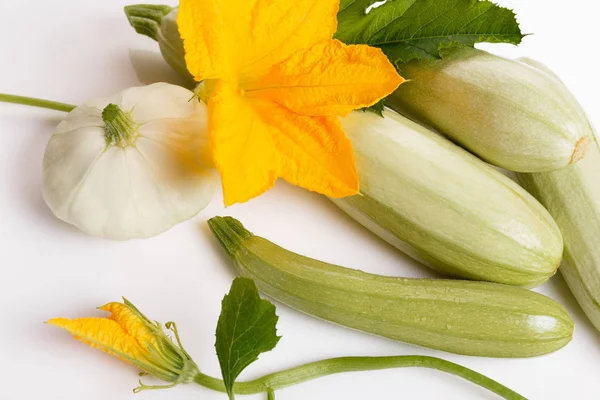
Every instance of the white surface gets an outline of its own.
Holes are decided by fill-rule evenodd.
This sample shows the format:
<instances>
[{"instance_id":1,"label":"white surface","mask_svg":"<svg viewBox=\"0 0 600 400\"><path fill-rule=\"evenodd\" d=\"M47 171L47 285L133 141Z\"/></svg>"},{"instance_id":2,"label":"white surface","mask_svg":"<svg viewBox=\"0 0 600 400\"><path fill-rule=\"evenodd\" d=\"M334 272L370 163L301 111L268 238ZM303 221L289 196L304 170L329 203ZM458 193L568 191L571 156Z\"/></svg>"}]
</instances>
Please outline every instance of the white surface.
<instances>
[{"instance_id":1,"label":"white surface","mask_svg":"<svg viewBox=\"0 0 600 400\"><path fill-rule=\"evenodd\" d=\"M250 229L290 249L323 260L384 274L422 277L428 273L357 225L322 197L283 184L256 200L224 210L218 197L201 215L154 239L117 243L92 238L55 219L43 202L40 190L42 156L50 133L63 116L58 112L0 104L0 302L3 311L0 332L0 399L94 400L143 399L225 399L224 395L191 385L160 392L130 393L138 381L135 368L73 340L68 334L42 323L49 318L101 315L94 307L126 296L152 319L177 321L185 344L203 371L218 376L218 365L214 350L214 332L221 300L235 274L204 223L211 216L229 214L240 218ZM78 104L92 97L107 95L133 85L176 78L160 58L155 43L132 32L121 10L133 0L2 0L0 35L0 92L39 96ZM464 364L501 382L532 399L597 399L600 370L600 337L585 318L560 276L538 289L565 304L577 324L573 342L555 354L534 359L506 360L463 357L419 348L366 335L321 322L279 305L281 343L274 351L263 356L241 376L245 379L326 357L356 355L431 354ZM508 55L533 57L550 65L573 90L596 123L600 82L597 78L597 3L589 0L545 0L505 1L499 2L518 11L524 32L534 32L519 49L496 45L493 49ZM431 371L409 369L337 375L279 391L277 400L394 398L415 399L493 399L498 398L460 379ZM239 397L254 400L263 396Z\"/></svg>"}]
</instances>

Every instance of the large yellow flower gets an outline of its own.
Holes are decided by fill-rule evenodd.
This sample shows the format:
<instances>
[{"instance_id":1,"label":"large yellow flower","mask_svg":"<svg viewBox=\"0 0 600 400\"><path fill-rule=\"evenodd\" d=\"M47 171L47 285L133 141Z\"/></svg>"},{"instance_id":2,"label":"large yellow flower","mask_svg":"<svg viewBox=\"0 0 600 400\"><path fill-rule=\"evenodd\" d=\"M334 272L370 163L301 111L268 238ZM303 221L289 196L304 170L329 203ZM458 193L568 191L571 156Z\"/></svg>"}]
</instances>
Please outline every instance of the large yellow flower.
<instances>
[{"instance_id":1,"label":"large yellow flower","mask_svg":"<svg viewBox=\"0 0 600 400\"><path fill-rule=\"evenodd\" d=\"M221 176L226 205L249 200L270 188L279 176L293 184L334 197L344 197L358 193L358 180L351 144L345 136L337 118L355 109L372 105L396 89L402 80L381 50L362 45L346 45L331 38L337 27L338 0L181 0L178 21L180 33L184 41L187 67L196 80L203 81L208 92L209 128L213 158Z\"/></svg>"}]
</instances>

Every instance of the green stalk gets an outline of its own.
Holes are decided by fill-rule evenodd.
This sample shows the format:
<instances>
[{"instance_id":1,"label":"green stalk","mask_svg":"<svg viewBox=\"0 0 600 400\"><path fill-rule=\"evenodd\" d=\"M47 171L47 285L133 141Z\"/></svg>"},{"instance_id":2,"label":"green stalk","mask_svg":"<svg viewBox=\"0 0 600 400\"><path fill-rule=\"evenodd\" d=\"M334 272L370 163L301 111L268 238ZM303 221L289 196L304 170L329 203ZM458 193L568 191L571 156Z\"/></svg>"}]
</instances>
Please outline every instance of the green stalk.
<instances>
[{"instance_id":1,"label":"green stalk","mask_svg":"<svg viewBox=\"0 0 600 400\"><path fill-rule=\"evenodd\" d=\"M102 119L105 125L105 137L107 146L116 145L123 148L127 146L134 146L137 132L137 126L133 119L118 106L114 104L109 104L104 109L102 113Z\"/></svg>"},{"instance_id":2,"label":"green stalk","mask_svg":"<svg viewBox=\"0 0 600 400\"><path fill-rule=\"evenodd\" d=\"M9 103L18 104L50 109L59 111L68 112L72 111L76 106L69 104L47 100L36 98L21 96L0 93L0 102L4 102Z\"/></svg>"},{"instance_id":3,"label":"green stalk","mask_svg":"<svg viewBox=\"0 0 600 400\"><path fill-rule=\"evenodd\" d=\"M274 391L321 377L346 372L367 371L397 368L417 367L434 369L458 376L484 388L498 395L507 400L528 400L514 391L491 379L470 369L448 361L433 357L425 356L393 356L391 357L347 357L327 359L267 375L252 381L234 383L234 390L236 394L245 395L267 393L274 398ZM193 379L197 384L216 391L226 392L224 384L222 380L200 373Z\"/></svg>"},{"instance_id":4,"label":"green stalk","mask_svg":"<svg viewBox=\"0 0 600 400\"><path fill-rule=\"evenodd\" d=\"M156 41L159 41L159 33L163 17L164 17L172 11L172 7L164 5L137 4L124 7L125 13L131 25L137 33L147 36Z\"/></svg>"}]
</instances>

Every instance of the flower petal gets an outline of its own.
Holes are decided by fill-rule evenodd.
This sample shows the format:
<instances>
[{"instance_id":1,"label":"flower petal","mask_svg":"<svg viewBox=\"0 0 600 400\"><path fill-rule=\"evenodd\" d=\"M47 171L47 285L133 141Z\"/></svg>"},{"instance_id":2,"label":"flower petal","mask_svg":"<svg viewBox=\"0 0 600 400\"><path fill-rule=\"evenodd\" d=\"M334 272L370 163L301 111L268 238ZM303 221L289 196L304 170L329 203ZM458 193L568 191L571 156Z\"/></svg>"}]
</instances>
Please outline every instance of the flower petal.
<instances>
[{"instance_id":1,"label":"flower petal","mask_svg":"<svg viewBox=\"0 0 600 400\"><path fill-rule=\"evenodd\" d=\"M249 20L250 16L247 12L247 4L249 0L180 0L177 23L184 43L186 65L189 71L197 81L207 79L224 77L236 72L242 57L238 51L240 43L236 39L237 31L243 31L245 27L249 26Z\"/></svg>"},{"instance_id":2,"label":"flower petal","mask_svg":"<svg viewBox=\"0 0 600 400\"><path fill-rule=\"evenodd\" d=\"M78 339L93 347L132 363L136 365L136 361L144 362L147 354L145 349L141 348L139 343L135 337L129 335L118 322L104 318L80 318L76 319L56 318L47 322L50 324L59 327L68 331Z\"/></svg>"},{"instance_id":3,"label":"flower petal","mask_svg":"<svg viewBox=\"0 0 600 400\"><path fill-rule=\"evenodd\" d=\"M279 166L278 175L293 184L332 197L337 198L357 194L359 187L353 152L351 143L346 137L337 118L329 117L313 117L296 114L274 103L262 101L255 101L254 106L265 122L271 126L271 130L279 157Z\"/></svg>"},{"instance_id":4,"label":"flower petal","mask_svg":"<svg viewBox=\"0 0 600 400\"><path fill-rule=\"evenodd\" d=\"M121 303L113 302L99 308L100 309L111 313L109 319L118 323L126 334L135 339L142 348L147 348L149 344L156 346L156 341L155 337L145 321L134 311L126 305Z\"/></svg>"},{"instance_id":5,"label":"flower petal","mask_svg":"<svg viewBox=\"0 0 600 400\"><path fill-rule=\"evenodd\" d=\"M188 69L197 80L212 78L222 78L246 65L244 76L253 77L263 75L271 66L284 60L299 50L308 48L319 41L331 38L337 27L336 17L339 6L339 0L299 0L292 2L280 0L180 0L178 24L186 53L186 62Z\"/></svg>"},{"instance_id":6,"label":"flower petal","mask_svg":"<svg viewBox=\"0 0 600 400\"><path fill-rule=\"evenodd\" d=\"M271 67L285 60L298 51L307 49L321 41L331 39L337 28L337 14L339 7L339 0L297 0L293 1L277 0L254 0L252 25L250 33L251 40L246 52L244 68L242 72L242 81L255 79L266 74Z\"/></svg>"},{"instance_id":7,"label":"flower petal","mask_svg":"<svg viewBox=\"0 0 600 400\"><path fill-rule=\"evenodd\" d=\"M277 160L274 143L270 131L270 127L266 125L250 104L241 94L240 90L227 82L221 81L217 85L209 101L209 128L211 147L215 164L221 175L225 205L228 206L238 202L244 202L259 195L272 187L277 177Z\"/></svg>"},{"instance_id":8,"label":"flower petal","mask_svg":"<svg viewBox=\"0 0 600 400\"><path fill-rule=\"evenodd\" d=\"M271 100L299 114L318 116L345 115L355 109L371 106L395 90L403 81L391 63L381 50L364 45L346 45L336 40L328 40L320 43L305 51L298 52L282 63L273 67L267 76L256 82L244 85L247 97L258 97Z\"/></svg>"}]
</instances>

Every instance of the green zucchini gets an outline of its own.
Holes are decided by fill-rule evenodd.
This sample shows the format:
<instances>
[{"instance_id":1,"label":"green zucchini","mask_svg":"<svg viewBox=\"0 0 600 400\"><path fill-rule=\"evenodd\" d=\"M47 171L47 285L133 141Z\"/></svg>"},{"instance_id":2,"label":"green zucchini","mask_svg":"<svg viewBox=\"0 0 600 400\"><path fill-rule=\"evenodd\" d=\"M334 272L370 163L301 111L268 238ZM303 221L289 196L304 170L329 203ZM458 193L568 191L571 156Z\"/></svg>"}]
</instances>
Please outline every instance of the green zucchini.
<instances>
[{"instance_id":1,"label":"green zucchini","mask_svg":"<svg viewBox=\"0 0 600 400\"><path fill-rule=\"evenodd\" d=\"M412 257L437 270L450 276L530 287L541 284L554 274L561 260L563 247L561 234L549 213L522 187L471 154L431 131L387 109L383 119L373 113L355 112L342 120L343 127L353 145L360 182L360 195L339 199L332 199L341 209L385 240Z\"/></svg>"},{"instance_id":2,"label":"green zucchini","mask_svg":"<svg viewBox=\"0 0 600 400\"><path fill-rule=\"evenodd\" d=\"M442 61L430 63L411 63L399 66L400 74L408 81L386 100L392 108L443 133L484 160L506 169L518 172L546 172L562 168L579 160L583 157L593 135L580 105L562 82L552 74L521 60L512 60L471 48L463 48L445 52Z\"/></svg>"},{"instance_id":3,"label":"green zucchini","mask_svg":"<svg viewBox=\"0 0 600 400\"><path fill-rule=\"evenodd\" d=\"M518 181L546 206L555 219L563 234L565 245L564 258L560 270L571 290L595 327L600 331L600 185L598 179L600 175L600 150L595 139L585 158L576 164L561 170L548 173L518 174Z\"/></svg>"},{"instance_id":4,"label":"green zucchini","mask_svg":"<svg viewBox=\"0 0 600 400\"><path fill-rule=\"evenodd\" d=\"M559 350L572 339L573 322L563 307L551 299L540 294L512 286L482 282L384 277L325 263L293 253L247 231L240 222L230 217L216 217L209 220L209 226L220 243L234 262L240 275L253 279L264 294L297 310L322 319L369 333L425 347L466 355L496 357L531 357Z\"/></svg>"}]
</instances>

